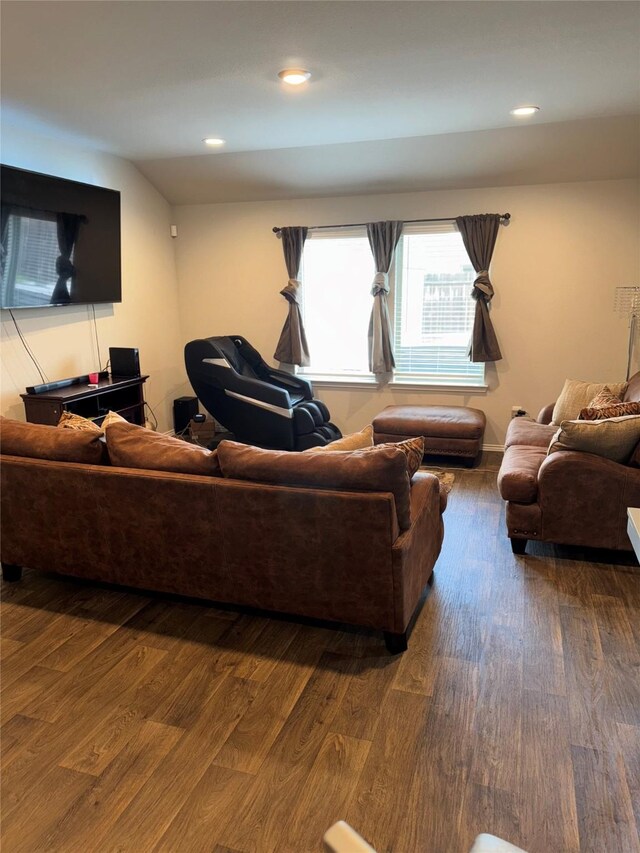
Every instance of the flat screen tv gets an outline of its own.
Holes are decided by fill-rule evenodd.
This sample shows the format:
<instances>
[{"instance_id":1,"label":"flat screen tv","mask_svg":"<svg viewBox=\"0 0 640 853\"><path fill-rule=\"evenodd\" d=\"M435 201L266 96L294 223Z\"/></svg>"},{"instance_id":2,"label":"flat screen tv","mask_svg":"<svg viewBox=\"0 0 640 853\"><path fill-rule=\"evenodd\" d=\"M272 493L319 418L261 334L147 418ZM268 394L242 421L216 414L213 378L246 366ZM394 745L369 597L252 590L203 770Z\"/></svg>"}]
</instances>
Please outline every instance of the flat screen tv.
<instances>
[{"instance_id":1,"label":"flat screen tv","mask_svg":"<svg viewBox=\"0 0 640 853\"><path fill-rule=\"evenodd\" d=\"M0 171L1 235L1 279L0 308L7 309L113 302L121 302L120 193L112 190L2 165Z\"/></svg>"}]
</instances>

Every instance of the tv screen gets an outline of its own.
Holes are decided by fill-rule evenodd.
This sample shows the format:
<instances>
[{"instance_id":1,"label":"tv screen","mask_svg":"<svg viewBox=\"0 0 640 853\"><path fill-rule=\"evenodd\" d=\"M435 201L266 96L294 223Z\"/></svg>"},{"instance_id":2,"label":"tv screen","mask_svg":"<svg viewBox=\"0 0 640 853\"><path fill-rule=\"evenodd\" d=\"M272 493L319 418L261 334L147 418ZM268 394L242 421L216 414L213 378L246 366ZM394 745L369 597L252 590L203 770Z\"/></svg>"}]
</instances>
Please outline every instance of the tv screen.
<instances>
[{"instance_id":1,"label":"tv screen","mask_svg":"<svg viewBox=\"0 0 640 853\"><path fill-rule=\"evenodd\" d=\"M0 308L23 308L121 301L120 200L120 192L2 165L0 169L1 235L1 281Z\"/></svg>"}]
</instances>

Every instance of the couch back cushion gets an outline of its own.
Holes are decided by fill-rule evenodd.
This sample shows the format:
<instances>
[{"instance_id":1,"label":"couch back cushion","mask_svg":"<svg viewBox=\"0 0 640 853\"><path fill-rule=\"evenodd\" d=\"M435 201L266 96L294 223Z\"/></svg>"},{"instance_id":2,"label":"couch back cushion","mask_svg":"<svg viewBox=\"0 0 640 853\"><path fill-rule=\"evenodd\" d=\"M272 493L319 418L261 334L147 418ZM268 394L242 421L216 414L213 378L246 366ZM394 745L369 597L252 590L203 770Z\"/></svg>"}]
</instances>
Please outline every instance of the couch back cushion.
<instances>
[{"instance_id":1,"label":"couch back cushion","mask_svg":"<svg viewBox=\"0 0 640 853\"><path fill-rule=\"evenodd\" d=\"M62 462L70 462L99 465L107 461L105 446L99 430L58 429L54 426L28 423L0 417L0 449L3 454Z\"/></svg>"},{"instance_id":2,"label":"couch back cushion","mask_svg":"<svg viewBox=\"0 0 640 853\"><path fill-rule=\"evenodd\" d=\"M328 453L270 451L230 441L222 441L218 449L218 457L223 476L227 478L263 483L321 489L385 492L393 494L399 526L405 531L411 524L410 501L410 486L405 453L392 446Z\"/></svg>"},{"instance_id":3,"label":"couch back cushion","mask_svg":"<svg viewBox=\"0 0 640 853\"><path fill-rule=\"evenodd\" d=\"M595 454L619 463L628 464L640 439L640 416L632 415L597 421L565 420L551 440L548 453L564 450L575 450Z\"/></svg>"},{"instance_id":4,"label":"couch back cushion","mask_svg":"<svg viewBox=\"0 0 640 853\"><path fill-rule=\"evenodd\" d=\"M558 427L564 420L573 420L579 418L581 410L587 408L595 397L602 392L604 388L608 387L611 393L618 397L622 397L628 387L626 382L593 383L580 380L567 379L553 409L552 423Z\"/></svg>"},{"instance_id":5,"label":"couch back cushion","mask_svg":"<svg viewBox=\"0 0 640 853\"><path fill-rule=\"evenodd\" d=\"M143 427L124 421L113 421L106 430L106 441L111 464L119 467L144 469L207 476L221 476L216 451L210 451L177 438L157 433Z\"/></svg>"}]
</instances>

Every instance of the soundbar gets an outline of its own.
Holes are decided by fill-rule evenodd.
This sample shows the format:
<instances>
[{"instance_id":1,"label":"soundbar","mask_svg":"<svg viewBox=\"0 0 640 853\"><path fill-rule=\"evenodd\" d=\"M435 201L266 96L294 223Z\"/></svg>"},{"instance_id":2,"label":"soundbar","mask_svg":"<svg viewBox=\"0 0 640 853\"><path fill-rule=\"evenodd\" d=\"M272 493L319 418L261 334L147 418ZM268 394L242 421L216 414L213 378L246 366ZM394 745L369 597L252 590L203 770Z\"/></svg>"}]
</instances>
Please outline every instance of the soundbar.
<instances>
[{"instance_id":1,"label":"soundbar","mask_svg":"<svg viewBox=\"0 0 640 853\"><path fill-rule=\"evenodd\" d=\"M26 394L42 394L62 388L75 385L88 384L89 380L89 374L79 376L60 380L27 387ZM99 380L108 379L109 373L107 370L99 372Z\"/></svg>"}]
</instances>

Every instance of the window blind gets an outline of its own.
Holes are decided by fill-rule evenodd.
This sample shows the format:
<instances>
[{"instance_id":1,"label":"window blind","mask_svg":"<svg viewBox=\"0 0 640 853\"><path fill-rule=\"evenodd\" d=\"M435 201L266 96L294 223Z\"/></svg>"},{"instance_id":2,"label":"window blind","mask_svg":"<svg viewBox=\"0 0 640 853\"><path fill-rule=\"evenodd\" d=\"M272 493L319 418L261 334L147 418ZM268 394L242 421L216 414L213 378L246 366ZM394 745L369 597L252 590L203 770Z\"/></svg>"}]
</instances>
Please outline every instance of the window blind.
<instances>
[{"instance_id":1,"label":"window blind","mask_svg":"<svg viewBox=\"0 0 640 853\"><path fill-rule=\"evenodd\" d=\"M466 253L459 233L449 224L431 224L406 229L396 254L394 298L394 326L396 375L417 376L428 380L480 384L484 381L484 365L470 363L468 356L468 346L472 328L475 306L471 293L475 273Z\"/></svg>"}]
</instances>

